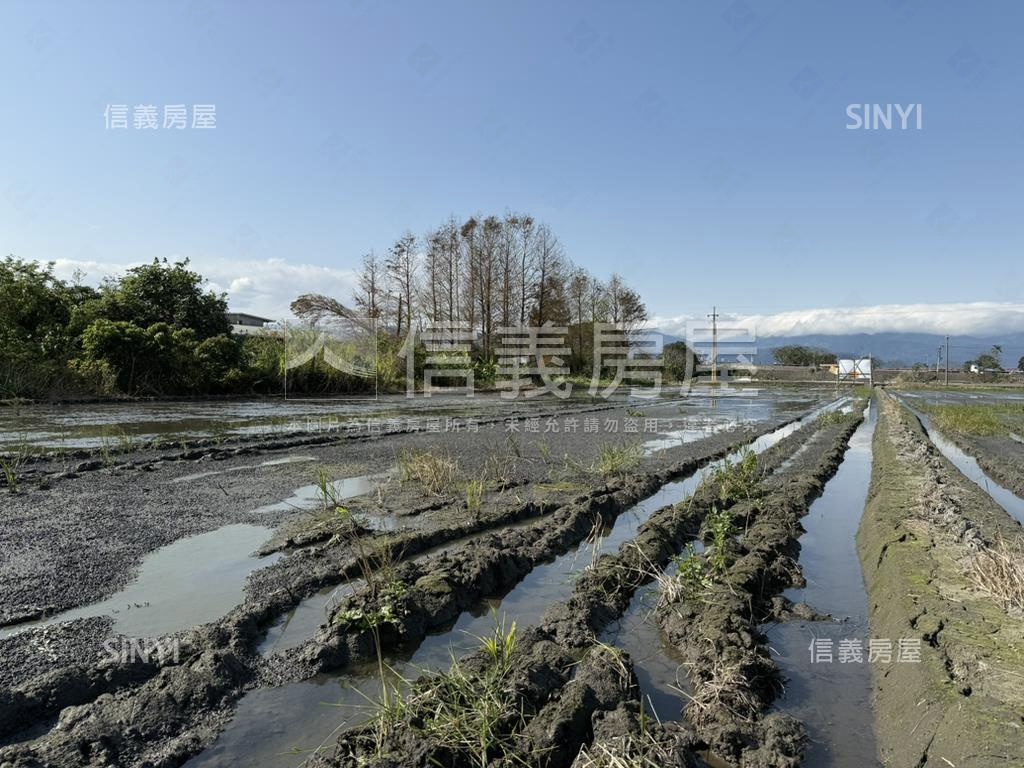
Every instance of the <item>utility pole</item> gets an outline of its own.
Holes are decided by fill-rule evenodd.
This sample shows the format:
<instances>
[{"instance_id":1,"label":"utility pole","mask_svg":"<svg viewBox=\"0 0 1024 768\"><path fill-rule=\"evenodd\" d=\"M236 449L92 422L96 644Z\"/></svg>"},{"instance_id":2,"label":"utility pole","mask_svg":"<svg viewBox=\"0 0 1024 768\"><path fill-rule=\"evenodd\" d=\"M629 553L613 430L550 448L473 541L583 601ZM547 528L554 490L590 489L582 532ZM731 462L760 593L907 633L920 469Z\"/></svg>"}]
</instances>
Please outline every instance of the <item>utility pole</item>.
<instances>
[{"instance_id":1,"label":"utility pole","mask_svg":"<svg viewBox=\"0 0 1024 768\"><path fill-rule=\"evenodd\" d=\"M713 306L713 310L709 316L712 321L712 330L711 383L717 382L717 319L718 315L716 306Z\"/></svg>"},{"instance_id":2,"label":"utility pole","mask_svg":"<svg viewBox=\"0 0 1024 768\"><path fill-rule=\"evenodd\" d=\"M945 345L946 349L945 358L945 368L944 385L948 387L949 381L949 346L950 336L946 334L945 339Z\"/></svg>"},{"instance_id":3,"label":"utility pole","mask_svg":"<svg viewBox=\"0 0 1024 768\"><path fill-rule=\"evenodd\" d=\"M939 369L939 364L942 357L942 353L943 349L941 345L938 348L937 355L935 372L938 377Z\"/></svg>"}]
</instances>

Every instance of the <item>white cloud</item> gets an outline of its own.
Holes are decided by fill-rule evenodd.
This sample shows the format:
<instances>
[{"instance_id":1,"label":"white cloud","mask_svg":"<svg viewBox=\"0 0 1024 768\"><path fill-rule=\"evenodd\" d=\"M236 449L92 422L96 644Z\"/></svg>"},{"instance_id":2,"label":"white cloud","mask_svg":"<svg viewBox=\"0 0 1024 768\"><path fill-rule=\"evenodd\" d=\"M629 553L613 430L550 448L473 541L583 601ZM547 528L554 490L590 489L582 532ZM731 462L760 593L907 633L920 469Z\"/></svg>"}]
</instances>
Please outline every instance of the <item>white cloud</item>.
<instances>
[{"instance_id":1,"label":"white cloud","mask_svg":"<svg viewBox=\"0 0 1024 768\"><path fill-rule=\"evenodd\" d=\"M247 312L276 319L290 316L289 306L291 301L301 294L313 292L327 294L345 303L350 301L356 278L354 270L291 263L279 258L259 259L215 259L194 259L190 266L209 280L209 287L216 292L226 292L229 308L233 311ZM70 279L76 270L86 273L83 282L96 286L104 277L121 275L128 269L143 262L120 264L86 260L57 259L54 272L61 278Z\"/></svg>"},{"instance_id":2,"label":"white cloud","mask_svg":"<svg viewBox=\"0 0 1024 768\"><path fill-rule=\"evenodd\" d=\"M898 304L861 307L808 309L769 314L723 315L723 323L753 329L757 337L896 332L966 335L1007 332L1024 332L1024 304L991 302L929 304ZM302 293L314 292L328 294L348 304L357 278L353 270L293 263L278 258L256 259L193 259L192 266L209 280L211 289L227 292L230 309L273 318L288 317L290 302ZM96 284L107 275L119 275L135 264L106 263L101 261L57 259L55 267L57 275L68 280L77 269L85 273L85 283ZM685 338L687 321L705 319L702 315L655 316L651 324L667 333Z\"/></svg>"},{"instance_id":3,"label":"white cloud","mask_svg":"<svg viewBox=\"0 0 1024 768\"><path fill-rule=\"evenodd\" d=\"M813 309L766 314L722 316L729 324L752 328L758 337L792 336L814 334L845 334L895 332L965 335L1005 332L1024 332L1024 304L989 302L881 305L868 307ZM685 337L687 320L704 319L699 316L654 317L651 323L666 333Z\"/></svg>"}]
</instances>

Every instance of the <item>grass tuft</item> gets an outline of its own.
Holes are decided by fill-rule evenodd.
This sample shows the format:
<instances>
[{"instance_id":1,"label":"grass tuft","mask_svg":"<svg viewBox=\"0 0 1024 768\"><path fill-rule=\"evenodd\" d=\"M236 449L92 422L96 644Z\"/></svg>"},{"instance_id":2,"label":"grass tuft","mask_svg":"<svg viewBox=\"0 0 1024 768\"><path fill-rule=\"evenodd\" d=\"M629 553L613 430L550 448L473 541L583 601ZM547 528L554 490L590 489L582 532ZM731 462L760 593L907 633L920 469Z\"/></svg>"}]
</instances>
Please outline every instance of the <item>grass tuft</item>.
<instances>
[{"instance_id":1,"label":"grass tuft","mask_svg":"<svg viewBox=\"0 0 1024 768\"><path fill-rule=\"evenodd\" d=\"M470 480L465 483L465 490L467 510L474 515L478 515L482 508L483 495L484 491L484 481L479 479Z\"/></svg>"},{"instance_id":2,"label":"grass tuft","mask_svg":"<svg viewBox=\"0 0 1024 768\"><path fill-rule=\"evenodd\" d=\"M684 693L689 700L690 706L696 710L712 712L724 708L739 718L748 719L747 713L757 710L759 706L757 698L750 689L750 681L744 669L744 655L726 658L716 653L713 657L712 666L702 675L702 679L694 682L694 694ZM745 650L744 654L751 653Z\"/></svg>"},{"instance_id":3,"label":"grass tuft","mask_svg":"<svg viewBox=\"0 0 1024 768\"><path fill-rule=\"evenodd\" d=\"M603 443L600 447L598 456L591 468L594 473L606 478L622 475L637 467L642 459L643 453L642 445L636 444L623 444Z\"/></svg>"},{"instance_id":4,"label":"grass tuft","mask_svg":"<svg viewBox=\"0 0 1024 768\"><path fill-rule=\"evenodd\" d=\"M672 574L655 567L650 570L658 585L660 604L666 605L682 601L700 600L714 583L708 564L704 558L696 552L693 543L688 543L682 553L671 560L675 566L675 573Z\"/></svg>"},{"instance_id":5,"label":"grass tuft","mask_svg":"<svg viewBox=\"0 0 1024 768\"><path fill-rule=\"evenodd\" d=\"M705 528L711 535L712 550L706 555L707 563L715 574L723 574L728 568L732 561L731 547L734 537L740 532L728 510L713 506L705 521Z\"/></svg>"},{"instance_id":6,"label":"grass tuft","mask_svg":"<svg viewBox=\"0 0 1024 768\"><path fill-rule=\"evenodd\" d=\"M1011 545L1004 540L998 540L993 547L985 548L974 557L970 571L972 579L978 588L994 597L1009 611L1020 613L1024 612L1024 546L1019 542Z\"/></svg>"},{"instance_id":7,"label":"grass tuft","mask_svg":"<svg viewBox=\"0 0 1024 768\"><path fill-rule=\"evenodd\" d=\"M20 466L20 462L16 459L4 459L0 461L0 469L3 473L7 487L10 493L18 493L19 487L17 471Z\"/></svg>"},{"instance_id":8,"label":"grass tuft","mask_svg":"<svg viewBox=\"0 0 1024 768\"><path fill-rule=\"evenodd\" d=\"M850 418L849 414L845 413L841 410L835 409L823 413L818 416L816 421L820 429L843 424Z\"/></svg>"},{"instance_id":9,"label":"grass tuft","mask_svg":"<svg viewBox=\"0 0 1024 768\"><path fill-rule=\"evenodd\" d=\"M732 462L727 461L710 477L710 483L719 485L719 499L726 505L755 498L761 494L760 482L761 478L756 454L749 448L743 451L739 460Z\"/></svg>"},{"instance_id":10,"label":"grass tuft","mask_svg":"<svg viewBox=\"0 0 1024 768\"><path fill-rule=\"evenodd\" d=\"M504 622L495 622L493 634L479 639L486 664L470 666L452 654L448 673L428 675L413 683L406 682L409 688L406 694L395 688L377 707L372 720L378 755L386 750L388 740L394 735L415 727L436 744L480 766L488 766L497 756L514 752L514 733L526 722L518 705L518 698L509 680L514 667L513 659L518 637L515 621L506 629Z\"/></svg>"},{"instance_id":11,"label":"grass tuft","mask_svg":"<svg viewBox=\"0 0 1024 768\"><path fill-rule=\"evenodd\" d=\"M449 455L432 453L428 451L415 451L407 450L399 454L397 462L399 480L403 485L413 482L419 482L427 492L437 496L450 495L457 488L461 474L460 467L457 459Z\"/></svg>"},{"instance_id":12,"label":"grass tuft","mask_svg":"<svg viewBox=\"0 0 1024 768\"><path fill-rule=\"evenodd\" d=\"M673 755L650 737L638 738L628 737L616 737L610 742L600 742L583 747L573 763L571 768L661 768L666 765L670 765Z\"/></svg>"}]
</instances>

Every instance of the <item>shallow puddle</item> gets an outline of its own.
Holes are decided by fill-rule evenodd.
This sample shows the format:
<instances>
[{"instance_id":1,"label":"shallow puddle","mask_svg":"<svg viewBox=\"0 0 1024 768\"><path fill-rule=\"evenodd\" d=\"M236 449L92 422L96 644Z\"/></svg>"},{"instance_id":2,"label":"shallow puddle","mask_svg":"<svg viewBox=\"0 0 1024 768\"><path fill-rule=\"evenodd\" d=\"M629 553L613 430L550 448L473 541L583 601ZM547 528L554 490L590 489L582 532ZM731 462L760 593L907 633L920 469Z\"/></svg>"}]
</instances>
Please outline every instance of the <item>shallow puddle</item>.
<instances>
[{"instance_id":1,"label":"shallow puddle","mask_svg":"<svg viewBox=\"0 0 1024 768\"><path fill-rule=\"evenodd\" d=\"M232 467L189 474L169 479L166 484L179 484L221 475L231 473L290 464L295 463L302 463L317 460L313 457L305 456L288 456L277 459L264 461L257 464Z\"/></svg>"},{"instance_id":2,"label":"shallow puddle","mask_svg":"<svg viewBox=\"0 0 1024 768\"><path fill-rule=\"evenodd\" d=\"M43 620L20 624L0 630L0 636L7 636L31 627L43 626L85 617L108 615L114 619L114 631L133 637L156 637L219 619L241 602L247 577L253 571L271 564L281 557L280 552L259 559L250 555L271 537L272 531L264 527L238 524L225 526L214 531L181 539L150 554L142 562L138 576L122 590L104 600L60 613Z\"/></svg>"},{"instance_id":3,"label":"shallow puddle","mask_svg":"<svg viewBox=\"0 0 1024 768\"><path fill-rule=\"evenodd\" d=\"M795 602L805 602L819 612L832 614L837 621L818 622L794 621L767 626L768 645L787 682L785 692L774 708L800 718L807 726L811 742L802 765L806 768L858 768L879 765L874 734L870 681L868 603L855 539L869 490L872 461L872 437L876 420L874 403L865 420L853 435L838 471L801 521L806 531L801 537L800 564L807 582L807 588L787 590L784 595ZM812 663L811 643L817 639L819 649L823 640L832 644L832 662L822 661ZM858 643L863 649L862 661L856 662L854 653L840 654L843 640Z\"/></svg>"},{"instance_id":4,"label":"shallow puddle","mask_svg":"<svg viewBox=\"0 0 1024 768\"><path fill-rule=\"evenodd\" d=\"M312 596L301 601L296 607L279 617L269 628L257 648L257 652L262 655L283 651L300 645L314 635L317 628L327 620L329 609L338 602L348 597L362 585L361 579L321 590Z\"/></svg>"},{"instance_id":5,"label":"shallow puddle","mask_svg":"<svg viewBox=\"0 0 1024 768\"><path fill-rule=\"evenodd\" d=\"M686 696L691 690L682 656L664 637L654 615L660 595L657 582L651 582L637 590L623 616L603 633L601 640L629 653L632 660L645 707L661 722L678 721L687 700ZM673 561L665 570L666 575L675 575L679 561ZM692 547L697 554L704 552L703 542L695 541Z\"/></svg>"},{"instance_id":6,"label":"shallow puddle","mask_svg":"<svg viewBox=\"0 0 1024 768\"><path fill-rule=\"evenodd\" d=\"M701 428L696 427L664 431L655 438L645 441L642 445L644 455L650 455L657 452L701 440L723 431L736 429L737 423L734 419Z\"/></svg>"},{"instance_id":7,"label":"shallow puddle","mask_svg":"<svg viewBox=\"0 0 1024 768\"><path fill-rule=\"evenodd\" d=\"M226 768L240 765L270 767L300 766L317 748L325 746L343 730L363 722L372 714L382 695L381 677L375 664L365 664L340 675L320 675L305 681L251 691L239 703L233 720L212 746L186 763L189 768ZM480 647L480 637L491 635L498 620L490 611L493 601L479 607L477 611L462 614L450 631L428 636L412 655L392 656L387 660L384 678L390 688L403 686L426 670L446 669L453 655L460 656Z\"/></svg>"},{"instance_id":8,"label":"shallow puddle","mask_svg":"<svg viewBox=\"0 0 1024 768\"><path fill-rule=\"evenodd\" d=\"M391 471L340 479L330 482L331 496L334 500L344 500L372 493L390 478ZM297 488L290 498L256 508L253 512L258 514L310 509L322 504L324 500L322 489L317 483Z\"/></svg>"}]
</instances>

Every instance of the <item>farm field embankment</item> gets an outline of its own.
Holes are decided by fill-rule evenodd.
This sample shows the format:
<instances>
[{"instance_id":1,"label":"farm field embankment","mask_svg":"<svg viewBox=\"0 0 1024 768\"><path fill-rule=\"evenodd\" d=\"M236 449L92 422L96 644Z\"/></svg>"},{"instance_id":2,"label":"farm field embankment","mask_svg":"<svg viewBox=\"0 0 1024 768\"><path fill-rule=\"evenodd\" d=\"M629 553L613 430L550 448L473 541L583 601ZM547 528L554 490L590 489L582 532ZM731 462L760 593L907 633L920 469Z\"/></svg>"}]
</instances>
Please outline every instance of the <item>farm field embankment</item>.
<instances>
[{"instance_id":1,"label":"farm field embankment","mask_svg":"<svg viewBox=\"0 0 1024 768\"><path fill-rule=\"evenodd\" d=\"M891 663L873 667L876 732L885 765L1015 765L1024 761L1024 741L1020 736L1024 715L1024 698L1020 681L1024 674L1024 630L1020 559L1024 538L1021 527L989 494L958 471L931 442L915 415L888 395L882 395L874 448L875 458L871 492L857 539L871 602L871 627L874 636L913 639L921 644L920 664Z\"/></svg>"}]
</instances>

